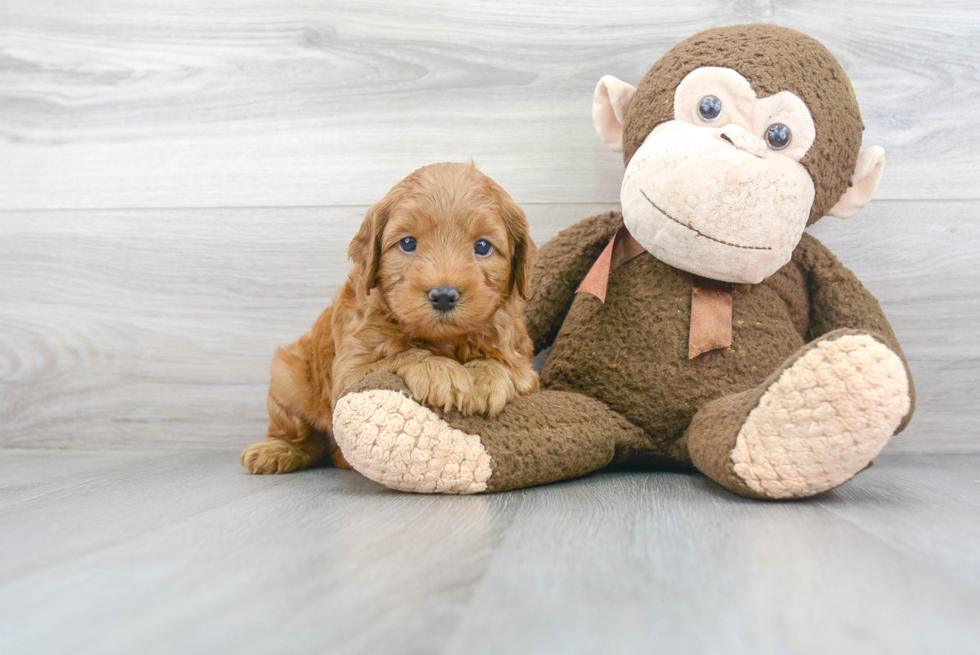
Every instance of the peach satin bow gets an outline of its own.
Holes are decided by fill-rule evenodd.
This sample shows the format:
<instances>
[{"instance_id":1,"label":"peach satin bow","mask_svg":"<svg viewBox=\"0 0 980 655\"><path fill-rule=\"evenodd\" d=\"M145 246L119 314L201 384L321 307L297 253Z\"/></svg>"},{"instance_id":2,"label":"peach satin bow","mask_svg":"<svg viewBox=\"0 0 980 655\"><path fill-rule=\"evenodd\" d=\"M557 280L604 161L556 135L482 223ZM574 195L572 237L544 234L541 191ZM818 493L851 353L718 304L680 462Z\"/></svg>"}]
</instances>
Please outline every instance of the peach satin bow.
<instances>
[{"instance_id":1,"label":"peach satin bow","mask_svg":"<svg viewBox=\"0 0 980 655\"><path fill-rule=\"evenodd\" d=\"M732 341L732 284L693 276L692 297L689 343L689 360L709 350L731 346ZM644 248L631 236L624 226L619 230L600 255L576 291L592 294L604 303L606 298L609 276L612 271L644 252Z\"/></svg>"}]
</instances>

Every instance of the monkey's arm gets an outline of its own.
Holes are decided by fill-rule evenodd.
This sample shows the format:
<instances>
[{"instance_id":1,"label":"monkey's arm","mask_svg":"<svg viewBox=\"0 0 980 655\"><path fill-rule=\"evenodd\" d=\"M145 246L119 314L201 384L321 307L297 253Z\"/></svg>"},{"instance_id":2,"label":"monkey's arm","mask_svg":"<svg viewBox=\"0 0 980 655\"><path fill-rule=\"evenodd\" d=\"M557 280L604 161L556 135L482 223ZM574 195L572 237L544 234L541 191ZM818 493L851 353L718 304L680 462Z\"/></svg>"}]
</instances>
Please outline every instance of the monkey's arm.
<instances>
[{"instance_id":1,"label":"monkey's arm","mask_svg":"<svg viewBox=\"0 0 980 655\"><path fill-rule=\"evenodd\" d=\"M902 359L908 375L911 406L898 429L899 432L908 424L914 410L915 396L911 373L903 352L885 315L875 297L868 291L851 271L842 265L832 253L815 238L805 233L793 258L798 257L801 265L807 274L810 305L810 333L807 337L812 340L836 329L849 329L872 333L887 345Z\"/></svg>"},{"instance_id":2,"label":"monkey's arm","mask_svg":"<svg viewBox=\"0 0 980 655\"><path fill-rule=\"evenodd\" d=\"M536 353L551 345L574 299L575 291L610 240L623 225L622 216L617 212L610 212L585 219L562 231L539 249L538 256L531 278L531 294L525 305L527 328Z\"/></svg>"}]
</instances>

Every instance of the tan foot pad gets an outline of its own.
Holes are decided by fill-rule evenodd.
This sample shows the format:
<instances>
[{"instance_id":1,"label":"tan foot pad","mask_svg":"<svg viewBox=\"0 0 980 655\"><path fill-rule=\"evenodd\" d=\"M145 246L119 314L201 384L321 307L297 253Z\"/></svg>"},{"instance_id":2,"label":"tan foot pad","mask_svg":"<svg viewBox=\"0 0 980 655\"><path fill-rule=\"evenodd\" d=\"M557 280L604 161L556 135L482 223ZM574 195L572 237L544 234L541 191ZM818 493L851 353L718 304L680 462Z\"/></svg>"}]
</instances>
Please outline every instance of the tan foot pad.
<instances>
[{"instance_id":1,"label":"tan foot pad","mask_svg":"<svg viewBox=\"0 0 980 655\"><path fill-rule=\"evenodd\" d=\"M482 445L479 436L467 434L450 426L431 410L397 392L388 390L370 390L345 395L337 402L333 417L333 435L347 460L360 474L391 488L409 492L471 494L485 491L491 474L491 458Z\"/></svg>"},{"instance_id":2,"label":"tan foot pad","mask_svg":"<svg viewBox=\"0 0 980 655\"><path fill-rule=\"evenodd\" d=\"M889 348L869 335L847 335L837 339L820 342L791 365L769 388L748 416L738 435L731 456L735 472L752 490L772 498L806 497L836 487L860 472L881 450L893 434L910 407L908 378L901 359Z\"/></svg>"}]
</instances>

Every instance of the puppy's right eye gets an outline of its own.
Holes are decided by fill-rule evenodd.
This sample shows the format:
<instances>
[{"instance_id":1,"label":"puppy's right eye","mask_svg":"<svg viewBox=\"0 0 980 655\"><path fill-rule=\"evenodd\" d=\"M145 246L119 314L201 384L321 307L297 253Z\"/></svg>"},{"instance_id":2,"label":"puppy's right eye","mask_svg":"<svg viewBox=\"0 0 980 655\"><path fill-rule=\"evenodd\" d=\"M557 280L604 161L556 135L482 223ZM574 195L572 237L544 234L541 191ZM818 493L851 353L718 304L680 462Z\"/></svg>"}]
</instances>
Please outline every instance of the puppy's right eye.
<instances>
[{"instance_id":1,"label":"puppy's right eye","mask_svg":"<svg viewBox=\"0 0 980 655\"><path fill-rule=\"evenodd\" d=\"M411 254L415 252L417 247L417 240L413 237L405 237L397 243L401 251L407 254Z\"/></svg>"},{"instance_id":2,"label":"puppy's right eye","mask_svg":"<svg viewBox=\"0 0 980 655\"><path fill-rule=\"evenodd\" d=\"M488 257L493 250L493 246L485 239L478 239L475 244L474 251L478 257Z\"/></svg>"}]
</instances>

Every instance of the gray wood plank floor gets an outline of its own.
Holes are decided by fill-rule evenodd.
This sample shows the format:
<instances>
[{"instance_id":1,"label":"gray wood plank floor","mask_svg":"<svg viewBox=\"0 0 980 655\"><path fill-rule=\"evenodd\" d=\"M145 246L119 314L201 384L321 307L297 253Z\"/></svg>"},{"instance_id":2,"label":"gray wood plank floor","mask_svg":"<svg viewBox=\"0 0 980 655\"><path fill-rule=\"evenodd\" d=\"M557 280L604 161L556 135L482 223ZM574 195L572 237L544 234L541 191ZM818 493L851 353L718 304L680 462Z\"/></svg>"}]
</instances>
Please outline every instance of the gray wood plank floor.
<instances>
[{"instance_id":1,"label":"gray wood plank floor","mask_svg":"<svg viewBox=\"0 0 980 655\"><path fill-rule=\"evenodd\" d=\"M276 477L248 477L232 452L139 452L1 449L0 459L0 652L21 655L40 653L755 653L976 653L980 640L980 455L882 455L874 467L838 490L805 502L765 503L736 498L699 475L616 472L519 492L473 497L419 496L389 491L352 472L323 469Z\"/></svg>"}]
</instances>

